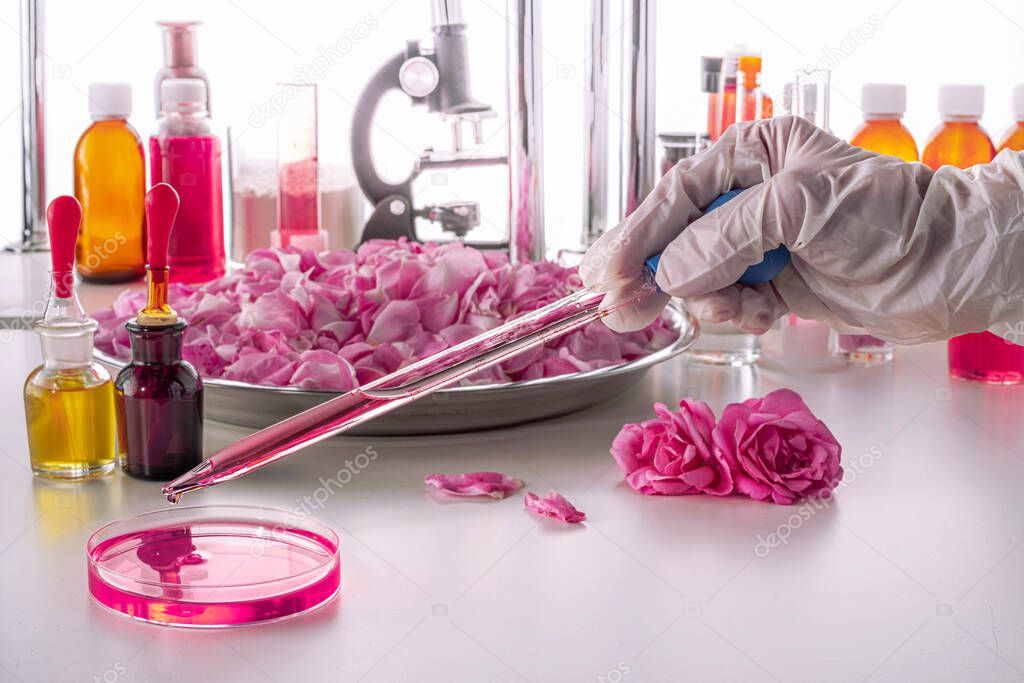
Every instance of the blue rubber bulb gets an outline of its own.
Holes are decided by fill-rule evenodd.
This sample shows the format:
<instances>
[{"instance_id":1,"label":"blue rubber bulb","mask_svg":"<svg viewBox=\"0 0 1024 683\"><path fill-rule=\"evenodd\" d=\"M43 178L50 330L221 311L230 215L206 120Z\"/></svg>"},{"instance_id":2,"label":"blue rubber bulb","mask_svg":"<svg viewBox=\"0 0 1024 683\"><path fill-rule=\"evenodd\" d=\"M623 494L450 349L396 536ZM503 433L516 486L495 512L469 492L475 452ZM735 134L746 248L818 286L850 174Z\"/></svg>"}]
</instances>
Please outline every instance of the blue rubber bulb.
<instances>
[{"instance_id":1,"label":"blue rubber bulb","mask_svg":"<svg viewBox=\"0 0 1024 683\"><path fill-rule=\"evenodd\" d=\"M747 268L737 281L738 284L749 285L754 285L768 282L778 275L790 261L790 254L786 246L780 246L764 253L763 261ZM721 195L705 208L704 213L709 213L731 200L743 192L743 189L733 189ZM661 256L660 252L648 258L644 263L652 278L657 271Z\"/></svg>"}]
</instances>

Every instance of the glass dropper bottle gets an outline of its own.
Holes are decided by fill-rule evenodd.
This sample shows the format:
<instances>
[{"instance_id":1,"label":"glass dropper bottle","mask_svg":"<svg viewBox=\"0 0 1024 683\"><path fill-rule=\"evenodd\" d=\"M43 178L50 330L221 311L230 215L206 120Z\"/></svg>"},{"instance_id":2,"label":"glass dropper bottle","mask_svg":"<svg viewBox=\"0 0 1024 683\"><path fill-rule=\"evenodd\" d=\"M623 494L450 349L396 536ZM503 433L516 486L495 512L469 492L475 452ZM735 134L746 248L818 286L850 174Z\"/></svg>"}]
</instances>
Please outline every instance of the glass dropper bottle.
<instances>
[{"instance_id":1,"label":"glass dropper bottle","mask_svg":"<svg viewBox=\"0 0 1024 683\"><path fill-rule=\"evenodd\" d=\"M74 274L75 247L82 215L81 206L73 196L61 196L52 201L47 211L53 269L50 295L43 319L34 326L41 343L43 364L31 372L23 386L31 467L35 475L58 479L78 479L98 476L113 471L116 455L116 433L113 389L108 372L93 360L93 334L97 327L96 321L87 317L78 299Z\"/></svg>"},{"instance_id":2,"label":"glass dropper bottle","mask_svg":"<svg viewBox=\"0 0 1024 683\"><path fill-rule=\"evenodd\" d=\"M159 183L147 193L145 204L148 234L147 249L147 303L134 320L127 322L132 356L131 362L120 371L115 382L120 431L118 440L122 469L129 475L143 479L169 480L194 467L202 460L202 419L203 383L195 368L182 358L183 338L187 325L170 306L168 298L169 272L167 261L167 246L179 205L179 196L169 184Z\"/></svg>"}]
</instances>

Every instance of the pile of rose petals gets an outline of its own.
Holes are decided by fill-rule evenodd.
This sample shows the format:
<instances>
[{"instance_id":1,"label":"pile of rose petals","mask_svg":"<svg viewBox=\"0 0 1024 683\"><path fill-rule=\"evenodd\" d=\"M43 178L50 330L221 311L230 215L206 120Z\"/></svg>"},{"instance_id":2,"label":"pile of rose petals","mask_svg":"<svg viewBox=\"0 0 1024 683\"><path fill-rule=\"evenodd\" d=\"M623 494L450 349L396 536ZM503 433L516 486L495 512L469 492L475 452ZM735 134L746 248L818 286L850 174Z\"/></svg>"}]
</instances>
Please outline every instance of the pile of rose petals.
<instances>
[{"instance_id":1,"label":"pile of rose petals","mask_svg":"<svg viewBox=\"0 0 1024 683\"><path fill-rule=\"evenodd\" d=\"M799 395L789 389L779 389L763 397L727 405L716 425L711 409L702 401L683 399L677 412L661 404L655 404L656 418L637 424L625 424L613 441L611 453L632 488L646 495L682 495L702 493L721 496L735 494L780 504L791 504L802 498L827 497L842 479L841 447L824 423L812 414Z\"/></svg>"},{"instance_id":2,"label":"pile of rose petals","mask_svg":"<svg viewBox=\"0 0 1024 683\"><path fill-rule=\"evenodd\" d=\"M188 322L183 355L206 378L222 378L256 384L346 391L563 297L582 286L575 270L550 262L510 264L505 252L476 250L458 243L422 244L403 240L372 240L353 251L344 249L321 253L293 248L256 250L248 256L243 268L202 286L171 285L170 303ZM670 344L676 335L661 319L643 331L617 335L598 322L485 370L467 381L474 383L498 383L550 377L611 366L642 357ZM125 291L110 308L97 312L96 348L125 360L131 355L125 323L146 303L143 291Z\"/></svg>"}]
</instances>

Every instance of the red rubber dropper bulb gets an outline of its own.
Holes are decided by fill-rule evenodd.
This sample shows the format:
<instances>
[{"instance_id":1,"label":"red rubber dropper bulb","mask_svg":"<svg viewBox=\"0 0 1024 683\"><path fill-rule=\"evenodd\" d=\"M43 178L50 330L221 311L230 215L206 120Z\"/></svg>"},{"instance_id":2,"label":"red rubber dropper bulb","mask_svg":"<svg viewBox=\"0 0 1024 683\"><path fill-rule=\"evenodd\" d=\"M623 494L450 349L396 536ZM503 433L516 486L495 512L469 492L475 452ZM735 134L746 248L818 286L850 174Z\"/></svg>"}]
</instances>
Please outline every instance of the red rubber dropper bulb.
<instances>
[{"instance_id":1,"label":"red rubber dropper bulb","mask_svg":"<svg viewBox=\"0 0 1024 683\"><path fill-rule=\"evenodd\" d=\"M139 325L150 327L173 325L179 323L179 318L168 302L169 289L168 248L170 235L179 207L180 202L178 194L169 184L160 183L153 186L145 197L145 209L147 224L147 244L146 248L147 272L147 304L138 314L136 321Z\"/></svg>"},{"instance_id":2,"label":"red rubber dropper bulb","mask_svg":"<svg viewBox=\"0 0 1024 683\"><path fill-rule=\"evenodd\" d=\"M82 208L74 196L59 196L50 203L47 210L47 219L51 249L51 255L55 296L59 298L68 298L72 296L74 279L73 272L75 256L75 249L81 221Z\"/></svg>"},{"instance_id":3,"label":"red rubber dropper bulb","mask_svg":"<svg viewBox=\"0 0 1024 683\"><path fill-rule=\"evenodd\" d=\"M147 227L147 245L146 249L147 265L152 269L167 269L167 257L170 234L179 208L180 202L179 196L172 186L166 183L160 183L153 186L145 197L145 208Z\"/></svg>"}]
</instances>

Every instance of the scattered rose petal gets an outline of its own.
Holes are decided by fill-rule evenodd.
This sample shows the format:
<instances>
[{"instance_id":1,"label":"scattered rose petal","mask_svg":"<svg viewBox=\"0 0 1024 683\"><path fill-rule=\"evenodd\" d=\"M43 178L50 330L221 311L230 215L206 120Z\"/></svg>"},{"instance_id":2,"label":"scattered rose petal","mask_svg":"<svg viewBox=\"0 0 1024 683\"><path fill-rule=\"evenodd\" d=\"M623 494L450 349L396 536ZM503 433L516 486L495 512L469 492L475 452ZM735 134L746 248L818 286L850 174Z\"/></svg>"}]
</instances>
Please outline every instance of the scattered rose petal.
<instances>
[{"instance_id":1,"label":"scattered rose petal","mask_svg":"<svg viewBox=\"0 0 1024 683\"><path fill-rule=\"evenodd\" d=\"M190 323L183 354L206 378L226 378L257 384L341 390L355 382L362 384L547 304L583 286L575 270L550 262L510 264L507 253L481 252L457 242L440 245L399 240L368 241L354 251L344 249L320 253L296 249L258 249L249 254L242 269L200 286L172 284L169 295L172 306ZM466 384L518 381L590 370L636 359L671 344L675 337L663 318L645 330L619 335L597 321L532 352L465 380ZM94 341L98 349L127 361L131 353L125 324L145 304L145 291L122 292L111 307L94 313L99 325Z\"/></svg>"},{"instance_id":2,"label":"scattered rose petal","mask_svg":"<svg viewBox=\"0 0 1024 683\"><path fill-rule=\"evenodd\" d=\"M535 493L527 492L524 499L524 504L526 509L536 514L557 519L566 523L580 523L587 519L586 514L578 510L566 498L552 489L545 497L541 498Z\"/></svg>"},{"instance_id":3,"label":"scattered rose petal","mask_svg":"<svg viewBox=\"0 0 1024 683\"><path fill-rule=\"evenodd\" d=\"M487 495L498 499L502 499L520 489L524 485L521 480L496 472L470 472L453 474L428 474L425 479L425 484L454 495L467 496Z\"/></svg>"},{"instance_id":4,"label":"scattered rose petal","mask_svg":"<svg viewBox=\"0 0 1024 683\"><path fill-rule=\"evenodd\" d=\"M713 433L713 442L732 472L737 492L760 501L771 501L777 504L790 504L801 498L829 495L842 479L841 446L821 420L814 416L798 394L788 389L779 389L759 399L752 399L726 407Z\"/></svg>"},{"instance_id":5,"label":"scattered rose petal","mask_svg":"<svg viewBox=\"0 0 1024 683\"><path fill-rule=\"evenodd\" d=\"M682 399L678 411L673 411L663 404L655 404L654 409L657 417L638 424L625 424L611 445L611 453L632 488L641 493L649 495L682 495L704 493L715 495L729 495L733 490L733 478L721 454L712 445L712 435L715 425L715 417L709 406L702 401Z\"/></svg>"}]
</instances>

